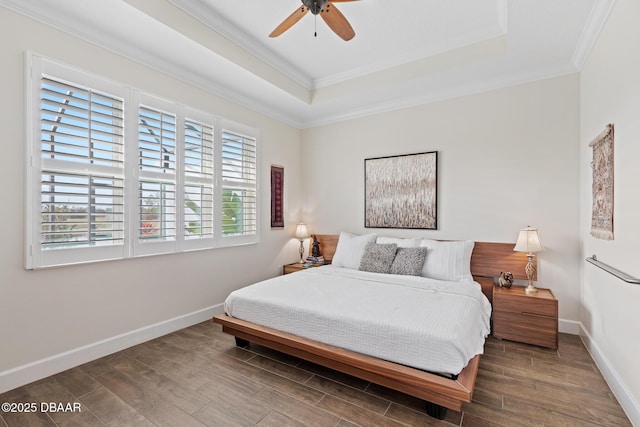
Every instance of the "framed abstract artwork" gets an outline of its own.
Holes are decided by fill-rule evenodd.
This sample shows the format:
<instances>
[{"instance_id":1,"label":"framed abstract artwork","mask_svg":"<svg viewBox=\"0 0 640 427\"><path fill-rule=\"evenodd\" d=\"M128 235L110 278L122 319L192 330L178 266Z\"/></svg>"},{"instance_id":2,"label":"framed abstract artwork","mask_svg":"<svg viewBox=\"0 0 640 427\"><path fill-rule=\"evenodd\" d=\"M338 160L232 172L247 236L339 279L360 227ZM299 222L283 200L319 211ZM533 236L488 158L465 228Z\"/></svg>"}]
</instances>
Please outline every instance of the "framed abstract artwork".
<instances>
[{"instance_id":1,"label":"framed abstract artwork","mask_svg":"<svg viewBox=\"0 0 640 427\"><path fill-rule=\"evenodd\" d=\"M283 193L284 181L284 167L275 165L271 165L271 228L283 228L284 226Z\"/></svg>"},{"instance_id":2,"label":"framed abstract artwork","mask_svg":"<svg viewBox=\"0 0 640 427\"><path fill-rule=\"evenodd\" d=\"M420 153L365 159L365 227L374 228L437 229L437 151Z\"/></svg>"}]
</instances>

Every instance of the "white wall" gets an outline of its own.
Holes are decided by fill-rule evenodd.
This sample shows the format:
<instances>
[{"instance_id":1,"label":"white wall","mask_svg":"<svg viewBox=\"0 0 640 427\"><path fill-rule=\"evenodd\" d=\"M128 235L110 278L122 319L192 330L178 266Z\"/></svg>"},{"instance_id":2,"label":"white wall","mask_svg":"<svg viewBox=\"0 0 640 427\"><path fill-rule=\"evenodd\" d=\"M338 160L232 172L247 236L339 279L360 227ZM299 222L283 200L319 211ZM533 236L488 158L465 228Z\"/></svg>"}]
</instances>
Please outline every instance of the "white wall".
<instances>
[{"instance_id":1,"label":"white wall","mask_svg":"<svg viewBox=\"0 0 640 427\"><path fill-rule=\"evenodd\" d=\"M314 231L325 233L376 231L380 234L400 236L416 235L441 239L471 239L479 241L515 242L519 230L529 224L537 227L546 250L539 257L539 286L551 288L559 300L560 318L575 321L579 319L579 148L579 79L577 74L496 91L311 129L303 131L303 162L305 166L304 182L307 199L304 217ZM364 158L421 152L438 150L438 231L364 229Z\"/></svg>"},{"instance_id":2,"label":"white wall","mask_svg":"<svg viewBox=\"0 0 640 427\"><path fill-rule=\"evenodd\" d=\"M640 168L638 164L640 156L640 52L637 47L640 36L640 3L634 0L618 0L615 5L607 22L581 73L581 135L580 139L581 197L580 220L581 258L596 254L600 260L636 277L640 277L640 268L638 244L640 240ZM582 276L582 305L581 321L595 357L609 365L609 374L623 380L617 394L635 424L640 425L640 374L638 370L638 356L640 352L640 286L628 284L581 260ZM598 240L590 236L592 172L590 166L592 153L588 145L604 128L609 122L615 125L614 160L614 229L615 241Z\"/></svg>"},{"instance_id":3,"label":"white wall","mask_svg":"<svg viewBox=\"0 0 640 427\"><path fill-rule=\"evenodd\" d=\"M0 92L4 96L0 106L2 121L2 164L0 174L3 190L0 228L0 392L21 379L21 366L34 362L161 322L220 304L231 290L255 281L279 274L283 263L293 262L297 256L297 242L290 237L299 218L300 187L300 131L274 121L254 112L49 27L0 7L0 58ZM32 50L56 60L147 91L156 95L192 106L259 129L261 233L261 242L257 245L101 263L29 272L23 268L24 226L24 154L25 50ZM269 166L273 163L285 166L285 205L287 230L270 230Z\"/></svg>"}]
</instances>

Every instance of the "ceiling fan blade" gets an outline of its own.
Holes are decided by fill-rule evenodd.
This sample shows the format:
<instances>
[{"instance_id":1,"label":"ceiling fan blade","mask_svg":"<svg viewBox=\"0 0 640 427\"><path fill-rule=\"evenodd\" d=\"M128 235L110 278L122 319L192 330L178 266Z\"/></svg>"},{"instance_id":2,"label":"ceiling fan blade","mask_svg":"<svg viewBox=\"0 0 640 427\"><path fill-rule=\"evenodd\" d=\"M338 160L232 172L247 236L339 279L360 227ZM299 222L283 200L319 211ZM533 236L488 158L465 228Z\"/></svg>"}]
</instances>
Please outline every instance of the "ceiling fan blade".
<instances>
[{"instance_id":1,"label":"ceiling fan blade","mask_svg":"<svg viewBox=\"0 0 640 427\"><path fill-rule=\"evenodd\" d=\"M330 3L345 2L360 1L358 0L329 0Z\"/></svg>"},{"instance_id":2,"label":"ceiling fan blade","mask_svg":"<svg viewBox=\"0 0 640 427\"><path fill-rule=\"evenodd\" d=\"M273 30L269 37L276 37L282 34L300 20L304 16L308 13L309 9L304 6L302 6L297 9L288 17L280 24Z\"/></svg>"},{"instance_id":3,"label":"ceiling fan blade","mask_svg":"<svg viewBox=\"0 0 640 427\"><path fill-rule=\"evenodd\" d=\"M334 32L345 41L351 40L355 36L355 32L343 14L339 11L335 5L329 4L324 8L320 14L321 17Z\"/></svg>"}]
</instances>

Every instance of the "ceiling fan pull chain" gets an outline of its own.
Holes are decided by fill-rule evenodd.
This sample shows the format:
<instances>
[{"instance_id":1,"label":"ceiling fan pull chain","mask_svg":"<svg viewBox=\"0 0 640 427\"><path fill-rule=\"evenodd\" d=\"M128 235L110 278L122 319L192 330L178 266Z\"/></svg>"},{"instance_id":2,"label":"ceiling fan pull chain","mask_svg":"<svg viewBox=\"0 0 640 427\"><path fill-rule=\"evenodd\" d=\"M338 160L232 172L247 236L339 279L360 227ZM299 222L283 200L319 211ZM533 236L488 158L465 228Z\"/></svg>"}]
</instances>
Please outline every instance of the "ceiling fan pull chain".
<instances>
[{"instance_id":1,"label":"ceiling fan pull chain","mask_svg":"<svg viewBox=\"0 0 640 427\"><path fill-rule=\"evenodd\" d=\"M317 15L314 15L314 37L317 37Z\"/></svg>"}]
</instances>

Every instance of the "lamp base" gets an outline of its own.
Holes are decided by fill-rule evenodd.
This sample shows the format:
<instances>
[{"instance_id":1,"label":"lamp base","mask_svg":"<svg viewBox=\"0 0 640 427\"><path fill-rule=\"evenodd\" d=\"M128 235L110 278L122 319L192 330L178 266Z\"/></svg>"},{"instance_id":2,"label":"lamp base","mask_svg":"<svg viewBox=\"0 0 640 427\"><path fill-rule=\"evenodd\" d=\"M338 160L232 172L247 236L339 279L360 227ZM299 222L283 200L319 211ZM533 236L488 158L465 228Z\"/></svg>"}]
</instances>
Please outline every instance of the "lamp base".
<instances>
[{"instance_id":1,"label":"lamp base","mask_svg":"<svg viewBox=\"0 0 640 427\"><path fill-rule=\"evenodd\" d=\"M300 239L300 244L299 253L300 259L298 262L299 264L303 264L305 263L304 256L304 248L303 239Z\"/></svg>"},{"instance_id":2,"label":"lamp base","mask_svg":"<svg viewBox=\"0 0 640 427\"><path fill-rule=\"evenodd\" d=\"M533 263L533 258L534 254L530 252L527 256L528 256L528 262L525 268L525 270L528 280L528 285L525 289L525 293L535 293L539 291L533 284L533 277L536 271L536 269Z\"/></svg>"}]
</instances>

